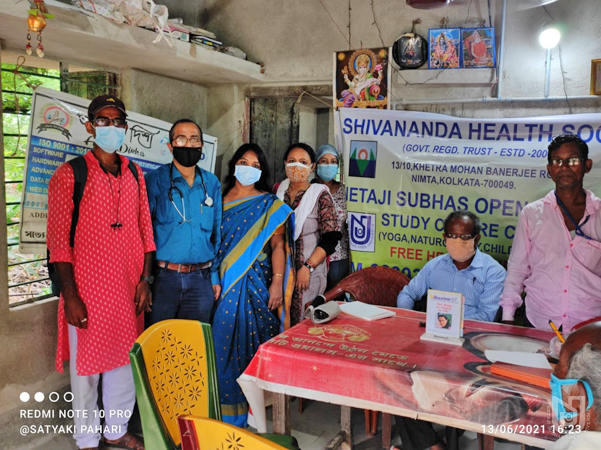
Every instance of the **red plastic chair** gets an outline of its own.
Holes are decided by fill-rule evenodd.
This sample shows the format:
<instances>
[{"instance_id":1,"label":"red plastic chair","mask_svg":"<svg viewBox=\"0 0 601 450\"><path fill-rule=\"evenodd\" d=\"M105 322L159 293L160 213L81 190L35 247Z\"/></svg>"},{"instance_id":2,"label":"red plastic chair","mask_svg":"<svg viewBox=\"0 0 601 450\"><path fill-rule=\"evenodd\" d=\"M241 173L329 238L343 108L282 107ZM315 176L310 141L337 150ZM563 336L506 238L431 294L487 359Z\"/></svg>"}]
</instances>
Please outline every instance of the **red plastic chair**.
<instances>
[{"instance_id":1,"label":"red plastic chair","mask_svg":"<svg viewBox=\"0 0 601 450\"><path fill-rule=\"evenodd\" d=\"M383 306L396 307L396 302L399 292L409 283L410 279L400 271L386 267L369 267L355 272L347 276L332 289L323 294L326 301L329 301L339 297L345 293L349 293L356 300L365 303Z\"/></svg>"},{"instance_id":2,"label":"red plastic chair","mask_svg":"<svg viewBox=\"0 0 601 450\"><path fill-rule=\"evenodd\" d=\"M188 415L178 417L178 422L181 439L181 450L227 449L251 450L284 450L292 448L297 449L296 439L289 436L279 435L257 435L249 431L236 427L233 425L208 418ZM264 438L267 436L282 441L286 441L290 444L294 440L294 446L282 446L277 442Z\"/></svg>"}]
</instances>

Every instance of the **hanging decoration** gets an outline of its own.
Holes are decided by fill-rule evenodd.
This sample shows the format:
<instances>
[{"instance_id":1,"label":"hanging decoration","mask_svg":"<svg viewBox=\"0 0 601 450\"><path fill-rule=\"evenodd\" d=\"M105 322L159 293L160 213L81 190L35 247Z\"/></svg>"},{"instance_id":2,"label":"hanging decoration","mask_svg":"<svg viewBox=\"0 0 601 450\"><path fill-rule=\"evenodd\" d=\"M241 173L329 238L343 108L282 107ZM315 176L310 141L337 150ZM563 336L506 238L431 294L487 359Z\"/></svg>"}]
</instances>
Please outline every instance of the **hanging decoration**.
<instances>
[{"instance_id":1,"label":"hanging decoration","mask_svg":"<svg viewBox=\"0 0 601 450\"><path fill-rule=\"evenodd\" d=\"M426 40L421 36L415 33L415 25L421 23L421 19L415 19L413 23L411 32L399 36L393 45L392 54L394 61L398 64L401 69L414 69L423 65L428 59L428 45Z\"/></svg>"},{"instance_id":2,"label":"hanging decoration","mask_svg":"<svg viewBox=\"0 0 601 450\"><path fill-rule=\"evenodd\" d=\"M43 0L34 0L34 8L28 10L28 14L27 22L28 26L26 52L28 56L32 54L31 33L37 33L37 47L36 52L39 57L44 57L44 48L42 42L42 32L46 26L46 19L55 17L49 13Z\"/></svg>"}]
</instances>

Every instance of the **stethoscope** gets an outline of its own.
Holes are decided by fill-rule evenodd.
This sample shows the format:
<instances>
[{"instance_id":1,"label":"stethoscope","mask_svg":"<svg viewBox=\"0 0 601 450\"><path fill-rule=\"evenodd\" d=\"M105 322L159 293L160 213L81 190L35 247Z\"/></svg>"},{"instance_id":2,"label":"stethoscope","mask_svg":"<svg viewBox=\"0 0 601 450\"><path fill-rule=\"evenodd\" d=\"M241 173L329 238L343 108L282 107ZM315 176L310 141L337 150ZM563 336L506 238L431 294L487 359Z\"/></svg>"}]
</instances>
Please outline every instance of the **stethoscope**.
<instances>
[{"instance_id":1,"label":"stethoscope","mask_svg":"<svg viewBox=\"0 0 601 450\"><path fill-rule=\"evenodd\" d=\"M178 214L182 218L183 222L179 222L182 223L191 222L191 220L186 218L185 209L185 205L182 192L178 187L174 185L173 178L173 162L170 165L170 186L168 190L168 197ZM213 200L208 194L201 170L196 165L196 172L200 177L202 186L205 193L205 197L204 204L210 208L213 204ZM179 210L173 199L172 191L175 189L180 196L182 204L182 211Z\"/></svg>"}]
</instances>

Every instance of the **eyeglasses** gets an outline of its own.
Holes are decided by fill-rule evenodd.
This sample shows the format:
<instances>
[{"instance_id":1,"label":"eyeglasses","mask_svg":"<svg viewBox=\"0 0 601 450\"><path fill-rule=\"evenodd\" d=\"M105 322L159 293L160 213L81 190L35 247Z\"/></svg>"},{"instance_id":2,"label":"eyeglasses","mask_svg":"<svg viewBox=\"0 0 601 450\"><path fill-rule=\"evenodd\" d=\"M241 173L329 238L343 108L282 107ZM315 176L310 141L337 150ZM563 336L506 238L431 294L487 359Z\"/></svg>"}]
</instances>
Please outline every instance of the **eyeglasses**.
<instances>
[{"instance_id":1,"label":"eyeglasses","mask_svg":"<svg viewBox=\"0 0 601 450\"><path fill-rule=\"evenodd\" d=\"M127 126L127 122L126 119L122 118L116 118L112 119L105 117L96 117L94 120L94 124L98 127L105 127L111 125L122 128Z\"/></svg>"},{"instance_id":2,"label":"eyeglasses","mask_svg":"<svg viewBox=\"0 0 601 450\"><path fill-rule=\"evenodd\" d=\"M178 136L174 138L172 142L181 147L186 146L188 142L189 142L191 146L196 147L202 147L202 141L200 137L194 136L190 138L188 138L184 136Z\"/></svg>"},{"instance_id":3,"label":"eyeglasses","mask_svg":"<svg viewBox=\"0 0 601 450\"><path fill-rule=\"evenodd\" d=\"M445 233L445 237L448 239L455 239L459 238L465 241L467 241L472 239L476 236L470 234L460 235L449 233Z\"/></svg>"},{"instance_id":4,"label":"eyeglasses","mask_svg":"<svg viewBox=\"0 0 601 450\"><path fill-rule=\"evenodd\" d=\"M581 164L582 158L580 158L574 157L576 158L556 159L552 159L551 161L551 165L555 167L562 167L563 165L572 166L577 166Z\"/></svg>"}]
</instances>

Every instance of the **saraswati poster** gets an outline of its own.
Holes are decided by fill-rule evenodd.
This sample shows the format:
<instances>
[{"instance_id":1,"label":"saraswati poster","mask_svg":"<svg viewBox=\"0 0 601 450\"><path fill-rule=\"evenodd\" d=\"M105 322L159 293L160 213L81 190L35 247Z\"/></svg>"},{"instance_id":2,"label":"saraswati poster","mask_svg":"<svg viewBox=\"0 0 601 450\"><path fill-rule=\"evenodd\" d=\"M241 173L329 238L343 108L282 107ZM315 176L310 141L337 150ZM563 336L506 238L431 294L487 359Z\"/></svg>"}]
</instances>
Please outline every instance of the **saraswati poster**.
<instances>
[{"instance_id":1,"label":"saraswati poster","mask_svg":"<svg viewBox=\"0 0 601 450\"><path fill-rule=\"evenodd\" d=\"M338 52L334 52L334 107L363 108L390 109L390 96L389 92L390 80L390 67L389 60L390 48L374 48Z\"/></svg>"}]
</instances>

